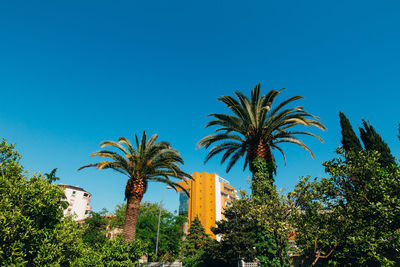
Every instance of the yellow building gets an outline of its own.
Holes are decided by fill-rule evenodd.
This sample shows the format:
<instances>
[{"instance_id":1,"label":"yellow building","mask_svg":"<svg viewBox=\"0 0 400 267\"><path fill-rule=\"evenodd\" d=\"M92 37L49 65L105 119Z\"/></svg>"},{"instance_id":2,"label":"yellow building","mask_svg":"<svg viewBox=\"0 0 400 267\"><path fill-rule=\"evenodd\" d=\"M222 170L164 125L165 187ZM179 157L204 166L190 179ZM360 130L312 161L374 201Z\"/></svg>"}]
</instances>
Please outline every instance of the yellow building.
<instances>
[{"instance_id":1,"label":"yellow building","mask_svg":"<svg viewBox=\"0 0 400 267\"><path fill-rule=\"evenodd\" d=\"M222 213L227 205L237 198L235 189L230 185L228 181L222 178L215 173L205 173L207 172L199 173L196 172L192 174L194 180L189 180L188 184L181 182L179 184L190 192L188 197L182 192L180 192L179 211L179 215L184 215L188 217L189 227L190 229L190 224L195 218L197 216L208 234L215 239L217 237L211 232L210 228L216 226L216 222L225 218Z\"/></svg>"}]
</instances>

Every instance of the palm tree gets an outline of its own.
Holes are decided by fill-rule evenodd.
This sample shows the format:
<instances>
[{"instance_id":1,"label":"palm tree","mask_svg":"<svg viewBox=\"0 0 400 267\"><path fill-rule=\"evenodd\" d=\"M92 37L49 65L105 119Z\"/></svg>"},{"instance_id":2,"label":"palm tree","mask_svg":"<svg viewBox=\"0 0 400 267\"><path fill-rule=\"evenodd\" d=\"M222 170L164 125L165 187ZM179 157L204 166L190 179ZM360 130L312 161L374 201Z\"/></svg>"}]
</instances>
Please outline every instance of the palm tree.
<instances>
[{"instance_id":1,"label":"palm tree","mask_svg":"<svg viewBox=\"0 0 400 267\"><path fill-rule=\"evenodd\" d=\"M49 183L53 183L55 181L60 180L60 178L56 176L57 168L55 168L49 173L45 173L44 175L49 182Z\"/></svg>"},{"instance_id":2,"label":"palm tree","mask_svg":"<svg viewBox=\"0 0 400 267\"><path fill-rule=\"evenodd\" d=\"M198 148L203 147L208 148L212 145L214 145L209 151L205 161L206 162L217 154L222 154L221 164L230 158L227 168L227 173L231 169L240 158L245 156L244 170L249 165L250 170L253 174L253 180L255 175L259 170L256 160L269 164L268 175L273 183L272 175L275 171L275 160L272 152L272 148L278 150L282 154L286 165L286 158L283 150L280 146L281 143L292 143L300 146L309 152L314 159L314 156L311 150L299 139L295 136L302 135L309 135L318 139L322 142L321 138L312 133L304 131L290 131L292 127L300 125L307 126L314 126L323 130L327 128L320 122L318 117L312 115L303 110L303 107L299 106L291 108L285 108L289 103L304 98L300 96L294 96L280 103L272 109L273 103L275 99L283 90L271 90L265 95L260 95L260 83L252 90L250 99L240 92L234 92L238 100L230 96L223 96L217 100L224 103L235 115L217 114L210 114L214 119L207 123L206 127L217 126L216 133L205 137L200 140L198 144Z\"/></svg>"},{"instance_id":3,"label":"palm tree","mask_svg":"<svg viewBox=\"0 0 400 267\"><path fill-rule=\"evenodd\" d=\"M192 179L190 175L181 170L180 165L184 163L179 152L171 147L169 143L165 142L160 142L156 143L158 136L154 135L147 141L146 133L144 131L140 142L135 133L136 147L135 149L126 137L119 137L118 142L110 141L105 141L100 144L101 148L110 146L118 149L124 155L108 150L102 150L92 153L90 157L97 156L100 158L107 158L111 159L93 164L89 164L81 167L78 170L89 167L96 167L99 169L111 169L127 176L128 180L125 189L125 197L127 201L126 213L123 234L124 240L131 241L135 239L137 219L141 200L148 186L148 182L161 182L166 184L177 190L177 188L187 193L189 193L178 184L170 179L170 177L179 179L187 182L187 178Z\"/></svg>"}]
</instances>

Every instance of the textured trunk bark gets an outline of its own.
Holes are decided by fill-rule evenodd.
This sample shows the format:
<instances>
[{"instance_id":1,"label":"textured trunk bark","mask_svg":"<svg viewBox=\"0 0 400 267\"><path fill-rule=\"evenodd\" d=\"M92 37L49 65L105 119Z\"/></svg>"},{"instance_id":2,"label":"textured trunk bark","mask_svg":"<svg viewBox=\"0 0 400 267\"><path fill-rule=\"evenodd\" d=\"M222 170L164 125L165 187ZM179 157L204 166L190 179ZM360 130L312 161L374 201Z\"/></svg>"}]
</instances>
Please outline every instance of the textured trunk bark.
<instances>
[{"instance_id":1,"label":"textured trunk bark","mask_svg":"<svg viewBox=\"0 0 400 267\"><path fill-rule=\"evenodd\" d=\"M123 231L123 237L125 241L130 242L134 241L135 240L137 220L140 206L141 198L138 198L134 196L131 196L127 201L127 205L125 221Z\"/></svg>"},{"instance_id":2,"label":"textured trunk bark","mask_svg":"<svg viewBox=\"0 0 400 267\"><path fill-rule=\"evenodd\" d=\"M254 173L256 171L252 165L252 162L258 157L263 159L267 162L275 163L274 162L274 160L271 148L269 145L261 140L259 140L259 142L250 146L248 152L248 156L250 167L250 171Z\"/></svg>"},{"instance_id":3,"label":"textured trunk bark","mask_svg":"<svg viewBox=\"0 0 400 267\"><path fill-rule=\"evenodd\" d=\"M136 231L136 227L140 204L147 186L147 182L139 177L133 177L127 181L125 192L125 196L127 200L127 204L125 220L123 232L123 237L126 242L131 242L135 240Z\"/></svg>"}]
</instances>

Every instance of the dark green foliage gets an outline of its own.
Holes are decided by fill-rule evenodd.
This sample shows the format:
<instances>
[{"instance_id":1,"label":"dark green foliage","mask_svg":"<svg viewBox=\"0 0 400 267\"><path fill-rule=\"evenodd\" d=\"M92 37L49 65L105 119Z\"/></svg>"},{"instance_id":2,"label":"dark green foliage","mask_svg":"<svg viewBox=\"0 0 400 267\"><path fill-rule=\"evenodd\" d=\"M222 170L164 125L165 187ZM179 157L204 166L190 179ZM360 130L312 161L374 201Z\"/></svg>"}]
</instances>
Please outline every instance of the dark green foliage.
<instances>
[{"instance_id":1,"label":"dark green foliage","mask_svg":"<svg viewBox=\"0 0 400 267\"><path fill-rule=\"evenodd\" d=\"M223 212L227 220L217 221L217 227L212 229L213 233L217 235L222 235L222 239L221 242L213 244L213 248L212 253L216 254L211 258L214 260L220 260L227 266L232 266L236 264L238 260L242 258L246 261L252 261L256 258L257 252L255 248L256 244L257 225L254 220L251 219L247 216L249 208L245 200L237 200Z\"/></svg>"},{"instance_id":2,"label":"dark green foliage","mask_svg":"<svg viewBox=\"0 0 400 267\"><path fill-rule=\"evenodd\" d=\"M331 254L335 252L339 238L339 236L343 236L344 232L343 221L344 218L340 216L340 209L332 209L329 202L324 197L331 194L335 191L328 179L321 179L319 182L317 179L311 180L309 176L301 178L295 189L296 194L291 196L295 202L297 209L293 209L293 224L296 229L296 243L300 250L298 253L303 255L303 260L308 267L314 262L318 265L325 267L332 258ZM321 256L317 260L316 251Z\"/></svg>"},{"instance_id":3,"label":"dark green foliage","mask_svg":"<svg viewBox=\"0 0 400 267\"><path fill-rule=\"evenodd\" d=\"M347 117L341 112L339 112L340 122L341 128L342 140L341 142L345 152L354 151L358 151L362 150L362 148L361 144L352 127Z\"/></svg>"},{"instance_id":4,"label":"dark green foliage","mask_svg":"<svg viewBox=\"0 0 400 267\"><path fill-rule=\"evenodd\" d=\"M276 193L263 198L265 202L260 203L259 199L253 197L249 197L245 192L241 192L241 198L233 202L224 212L226 220L219 221L216 228L211 230L216 234L220 234L222 238L221 242L213 241L207 243L204 247L204 253L202 257L202 263L206 266L233 266L237 264L238 260L253 261L258 260L264 266L272 267L279 266L288 266L289 260L287 254L287 237L291 227L286 221L291 209Z\"/></svg>"},{"instance_id":5,"label":"dark green foliage","mask_svg":"<svg viewBox=\"0 0 400 267\"><path fill-rule=\"evenodd\" d=\"M280 266L279 263L279 257L277 254L278 252L276 243L273 235L264 224L257 227L255 234L256 233L255 239L256 257L259 260L263 267L271 267L275 266L276 267ZM288 251L284 251L285 253Z\"/></svg>"},{"instance_id":6,"label":"dark green foliage","mask_svg":"<svg viewBox=\"0 0 400 267\"><path fill-rule=\"evenodd\" d=\"M192 222L189 231L188 235L186 237L184 244L185 250L185 254L190 257L192 257L197 254L197 251L202 248L202 247L206 242L210 240L210 238L206 233L198 217L196 216L194 220Z\"/></svg>"},{"instance_id":7,"label":"dark green foliage","mask_svg":"<svg viewBox=\"0 0 400 267\"><path fill-rule=\"evenodd\" d=\"M382 138L376 131L372 125L364 120L363 121L363 127L359 127L360 133L360 137L364 145L365 150L370 151L377 151L380 153L381 157L379 161L383 166L390 166L395 164L395 160L391 153L390 149L387 144ZM341 128L342 128L342 144L345 152L355 151L357 152L363 149L359 140L355 134L349 121L345 115L341 112L339 112Z\"/></svg>"},{"instance_id":8,"label":"dark green foliage","mask_svg":"<svg viewBox=\"0 0 400 267\"><path fill-rule=\"evenodd\" d=\"M363 121L363 126L364 128L359 127L361 140L363 141L364 146L367 151L377 151L380 153L380 157L379 161L382 165L383 166L390 166L394 164L395 164L395 160L391 153L390 149L386 142L383 141L382 137L378 134L374 128L374 127L364 120Z\"/></svg>"},{"instance_id":9,"label":"dark green foliage","mask_svg":"<svg viewBox=\"0 0 400 267\"><path fill-rule=\"evenodd\" d=\"M385 167L380 164L381 157L377 151L365 151L346 153L345 161L343 149L336 150L342 157L324 163L327 173L332 177L324 179L311 181L307 178L301 181L296 187L294 199L302 211L298 213L297 223L296 227L298 231L296 238L297 243L311 262L316 259L316 251L325 256L330 255L327 259L321 258L319 262L324 266L328 264L344 266L393 266L400 261L400 167L396 165ZM351 173L360 178L356 185L347 173Z\"/></svg>"},{"instance_id":10,"label":"dark green foliage","mask_svg":"<svg viewBox=\"0 0 400 267\"><path fill-rule=\"evenodd\" d=\"M190 227L189 232L185 239L182 243L182 261L185 266L200 266L204 264L203 260L204 252L205 254L205 249L208 243L212 242L211 238L207 235L198 217L196 217L192 222Z\"/></svg>"},{"instance_id":11,"label":"dark green foliage","mask_svg":"<svg viewBox=\"0 0 400 267\"><path fill-rule=\"evenodd\" d=\"M113 228L122 228L124 224L125 219L126 207L126 203L121 203L123 204L118 204L115 208L113 214L114 215L111 220L110 223ZM139 211L140 213L140 210Z\"/></svg>"},{"instance_id":12,"label":"dark green foliage","mask_svg":"<svg viewBox=\"0 0 400 267\"><path fill-rule=\"evenodd\" d=\"M88 244L92 247L97 247L103 245L107 239L106 234L106 229L110 223L110 219L106 218L107 210L103 209L103 210L99 212L95 212L91 211L90 213L90 217L85 220L85 224L83 226L84 230L83 235L83 241Z\"/></svg>"},{"instance_id":13,"label":"dark green foliage","mask_svg":"<svg viewBox=\"0 0 400 267\"><path fill-rule=\"evenodd\" d=\"M257 225L255 238L257 251L257 257L264 266L274 266L285 265L288 263L287 254L287 241L288 229L286 221L289 208L284 205L285 201L279 197L272 178L275 167L274 162L267 162L258 156L251 164L253 171L253 177L251 181L252 195L250 201L248 201L248 212L253 215L253 220ZM242 199L244 202L244 195Z\"/></svg>"},{"instance_id":14,"label":"dark green foliage","mask_svg":"<svg viewBox=\"0 0 400 267\"><path fill-rule=\"evenodd\" d=\"M256 199L261 203L263 201L262 198L267 196L277 189L275 187L273 184L274 180L273 178L273 174L276 168L274 162L266 162L262 157L256 157L251 163L251 167L253 171L253 176L251 182L252 195Z\"/></svg>"},{"instance_id":15,"label":"dark green foliage","mask_svg":"<svg viewBox=\"0 0 400 267\"><path fill-rule=\"evenodd\" d=\"M158 250L158 256L160 260L173 262L178 256L183 234L182 227L187 218L180 216L176 216L163 208L161 215ZM158 220L159 208L160 208L159 204L145 202L141 204L137 226L137 238L138 238L149 243L149 253L154 253L156 244L156 237Z\"/></svg>"},{"instance_id":16,"label":"dark green foliage","mask_svg":"<svg viewBox=\"0 0 400 267\"><path fill-rule=\"evenodd\" d=\"M155 260L174 261L179 255L183 234L183 224L187 221L186 217L181 216L177 216L162 208L159 238L158 258L153 259ZM160 207L159 204L147 202L143 202L140 206L137 227L136 237L142 241L147 243L147 253L152 256L153 256L155 252L157 228L159 211ZM110 225L117 228L122 226L124 222L126 208L126 204L117 205L117 206L114 212L115 217L110 220Z\"/></svg>"}]
</instances>

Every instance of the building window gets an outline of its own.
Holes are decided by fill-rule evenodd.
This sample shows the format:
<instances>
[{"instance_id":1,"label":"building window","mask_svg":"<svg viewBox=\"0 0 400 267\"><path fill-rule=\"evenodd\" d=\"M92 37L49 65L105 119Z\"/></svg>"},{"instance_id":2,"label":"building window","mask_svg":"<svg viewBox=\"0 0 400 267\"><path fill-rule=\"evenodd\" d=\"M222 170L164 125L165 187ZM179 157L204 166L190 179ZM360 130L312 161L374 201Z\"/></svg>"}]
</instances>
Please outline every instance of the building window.
<instances>
[{"instance_id":1,"label":"building window","mask_svg":"<svg viewBox=\"0 0 400 267\"><path fill-rule=\"evenodd\" d=\"M76 193L76 191L73 191L72 194L75 195Z\"/></svg>"},{"instance_id":2,"label":"building window","mask_svg":"<svg viewBox=\"0 0 400 267\"><path fill-rule=\"evenodd\" d=\"M184 192L180 192L179 195L179 215L187 215L188 213L188 197Z\"/></svg>"},{"instance_id":3,"label":"building window","mask_svg":"<svg viewBox=\"0 0 400 267\"><path fill-rule=\"evenodd\" d=\"M88 193L84 193L84 197L88 197L89 194Z\"/></svg>"}]
</instances>

